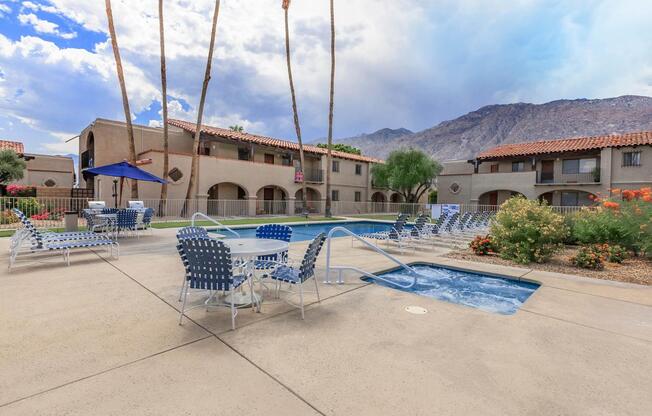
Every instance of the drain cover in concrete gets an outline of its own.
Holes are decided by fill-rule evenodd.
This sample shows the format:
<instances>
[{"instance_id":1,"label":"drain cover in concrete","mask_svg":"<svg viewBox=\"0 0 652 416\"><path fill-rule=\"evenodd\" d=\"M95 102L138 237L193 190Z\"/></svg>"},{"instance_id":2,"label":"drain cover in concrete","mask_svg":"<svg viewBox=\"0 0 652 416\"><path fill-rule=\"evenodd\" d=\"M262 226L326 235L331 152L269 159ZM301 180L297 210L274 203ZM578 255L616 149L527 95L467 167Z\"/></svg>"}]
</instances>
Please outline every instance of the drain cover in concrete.
<instances>
[{"instance_id":1,"label":"drain cover in concrete","mask_svg":"<svg viewBox=\"0 0 652 416\"><path fill-rule=\"evenodd\" d=\"M406 306L404 310L410 313L419 315L428 313L427 309L417 306Z\"/></svg>"}]
</instances>

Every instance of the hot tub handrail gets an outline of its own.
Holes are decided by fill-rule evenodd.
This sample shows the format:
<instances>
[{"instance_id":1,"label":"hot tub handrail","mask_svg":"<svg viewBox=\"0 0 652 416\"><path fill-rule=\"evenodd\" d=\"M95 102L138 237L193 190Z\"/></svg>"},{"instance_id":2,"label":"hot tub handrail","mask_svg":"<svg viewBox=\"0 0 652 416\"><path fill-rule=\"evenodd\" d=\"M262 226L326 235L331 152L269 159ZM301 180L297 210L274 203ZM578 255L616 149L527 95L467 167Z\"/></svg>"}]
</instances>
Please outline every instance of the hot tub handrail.
<instances>
[{"instance_id":1,"label":"hot tub handrail","mask_svg":"<svg viewBox=\"0 0 652 416\"><path fill-rule=\"evenodd\" d=\"M234 230L214 219L200 212L195 212L192 216L191 221L191 225L195 227L195 221L197 217L200 217L217 225L218 227L223 228L232 233L237 237L240 238L240 234Z\"/></svg>"},{"instance_id":2,"label":"hot tub handrail","mask_svg":"<svg viewBox=\"0 0 652 416\"><path fill-rule=\"evenodd\" d=\"M342 270L351 270L362 274L366 276L398 287L404 289L409 289L415 286L417 282L418 273L414 269L375 245L371 243L344 227L339 226L331 229L327 236L326 259L326 273L324 283L331 283L330 276L331 269L339 271L338 278L334 283L343 284ZM407 285L402 285L356 267L350 266L331 266L331 242L333 235L337 232L342 232L360 241L368 247L387 258L396 263L401 267L409 272L413 279L411 283Z\"/></svg>"}]
</instances>

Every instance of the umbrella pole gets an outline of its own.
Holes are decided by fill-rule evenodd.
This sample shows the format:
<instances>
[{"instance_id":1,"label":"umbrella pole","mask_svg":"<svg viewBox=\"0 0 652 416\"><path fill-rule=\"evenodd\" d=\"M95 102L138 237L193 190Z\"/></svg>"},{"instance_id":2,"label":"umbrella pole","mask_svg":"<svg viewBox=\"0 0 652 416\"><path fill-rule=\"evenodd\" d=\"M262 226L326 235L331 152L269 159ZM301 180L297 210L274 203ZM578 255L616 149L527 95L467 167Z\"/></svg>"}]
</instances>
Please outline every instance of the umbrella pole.
<instances>
[{"instance_id":1,"label":"umbrella pole","mask_svg":"<svg viewBox=\"0 0 652 416\"><path fill-rule=\"evenodd\" d=\"M119 202L121 207L122 205L122 199L123 191L124 181L124 177L121 177L120 180L120 197ZM116 208L118 208L117 205Z\"/></svg>"},{"instance_id":2,"label":"umbrella pole","mask_svg":"<svg viewBox=\"0 0 652 416\"><path fill-rule=\"evenodd\" d=\"M116 207L117 209L118 203L118 180L119 179L115 178L113 180L113 194L112 194L114 201L114 207Z\"/></svg>"}]
</instances>

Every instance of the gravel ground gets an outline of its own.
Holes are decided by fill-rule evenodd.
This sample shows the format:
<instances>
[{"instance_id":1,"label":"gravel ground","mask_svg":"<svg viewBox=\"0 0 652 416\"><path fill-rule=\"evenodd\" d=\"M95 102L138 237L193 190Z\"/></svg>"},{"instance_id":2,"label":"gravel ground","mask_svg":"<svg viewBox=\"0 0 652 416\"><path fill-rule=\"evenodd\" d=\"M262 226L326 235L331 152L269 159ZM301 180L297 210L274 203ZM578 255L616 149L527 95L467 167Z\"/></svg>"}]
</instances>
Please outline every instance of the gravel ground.
<instances>
[{"instance_id":1,"label":"gravel ground","mask_svg":"<svg viewBox=\"0 0 652 416\"><path fill-rule=\"evenodd\" d=\"M609 263L605 263L604 270L592 270L579 268L571 264L570 259L576 252L577 248L566 248L561 252L554 256L549 262L541 264L533 263L526 265L521 265L501 258L497 255L477 256L469 249L453 251L448 253L447 257L470 261L491 263L501 265L520 267L553 272L583 276L593 278L618 281L646 285L652 285L652 261L647 260L640 258L630 258L621 264Z\"/></svg>"}]
</instances>

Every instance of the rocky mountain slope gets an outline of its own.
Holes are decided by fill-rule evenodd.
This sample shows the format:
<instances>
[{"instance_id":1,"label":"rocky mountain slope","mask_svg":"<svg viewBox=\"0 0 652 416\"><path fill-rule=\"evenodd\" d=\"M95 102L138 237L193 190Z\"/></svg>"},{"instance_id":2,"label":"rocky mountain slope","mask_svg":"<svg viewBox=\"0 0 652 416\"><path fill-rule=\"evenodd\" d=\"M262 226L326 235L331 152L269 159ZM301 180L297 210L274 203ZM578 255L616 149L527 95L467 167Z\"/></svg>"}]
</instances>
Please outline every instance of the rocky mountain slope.
<instances>
[{"instance_id":1,"label":"rocky mountain slope","mask_svg":"<svg viewBox=\"0 0 652 416\"><path fill-rule=\"evenodd\" d=\"M453 120L443 122L431 128L419 132L413 133L406 129L382 129L374 133L336 140L361 148L365 155L385 158L392 150L402 147L414 147L424 150L439 160L471 158L481 150L502 144L540 140L652 130L652 97L632 96L624 96L615 98L595 99L558 100L540 105L525 103L486 106Z\"/></svg>"}]
</instances>

